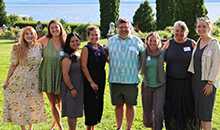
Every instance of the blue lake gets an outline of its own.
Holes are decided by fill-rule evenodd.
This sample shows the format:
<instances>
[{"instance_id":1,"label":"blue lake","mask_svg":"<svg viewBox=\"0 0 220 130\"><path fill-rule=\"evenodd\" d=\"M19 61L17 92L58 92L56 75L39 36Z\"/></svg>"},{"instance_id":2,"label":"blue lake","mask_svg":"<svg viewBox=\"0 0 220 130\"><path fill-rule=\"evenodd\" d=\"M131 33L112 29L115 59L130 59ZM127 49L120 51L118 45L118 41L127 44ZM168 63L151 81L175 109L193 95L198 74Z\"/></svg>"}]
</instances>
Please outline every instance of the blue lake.
<instances>
[{"instance_id":1,"label":"blue lake","mask_svg":"<svg viewBox=\"0 0 220 130\"><path fill-rule=\"evenodd\" d=\"M36 20L47 21L51 19L58 18L56 19L61 18L68 22L87 23L95 23L99 22L100 18L99 17L99 4L97 3L92 3L84 4L80 3L72 4L26 4L20 4L6 3L6 11L11 14L21 15L26 16L30 16L34 18ZM134 13L139 6L140 2L136 2L132 3L121 3L120 8L120 17L125 17L131 20L132 22L132 18L134 14ZM205 4L208 10L208 15L210 19L214 21L220 18L220 2L206 2ZM151 7L153 8L154 12L156 12L155 7L156 7L155 3L150 3Z\"/></svg>"}]
</instances>

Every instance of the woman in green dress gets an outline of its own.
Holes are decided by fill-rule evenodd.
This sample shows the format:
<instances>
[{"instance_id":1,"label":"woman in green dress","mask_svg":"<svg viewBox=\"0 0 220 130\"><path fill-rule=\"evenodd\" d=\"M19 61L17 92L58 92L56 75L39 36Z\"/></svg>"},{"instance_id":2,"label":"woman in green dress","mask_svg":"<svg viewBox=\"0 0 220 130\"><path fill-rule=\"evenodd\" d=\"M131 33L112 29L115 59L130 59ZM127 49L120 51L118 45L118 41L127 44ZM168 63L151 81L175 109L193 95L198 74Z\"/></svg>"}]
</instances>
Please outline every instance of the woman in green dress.
<instances>
[{"instance_id":1,"label":"woman in green dress","mask_svg":"<svg viewBox=\"0 0 220 130\"><path fill-rule=\"evenodd\" d=\"M61 23L55 20L51 20L48 25L48 34L45 36L39 39L39 42L42 44L43 48L43 60L40 67L40 91L45 92L46 92L47 95L51 106L51 109L54 120L52 124L51 129L52 130L57 126L59 130L63 130L61 122L61 98L60 94L61 90L61 73L62 75L61 69L61 65L60 61L63 53L62 47L63 48L65 42L66 34Z\"/></svg>"}]
</instances>

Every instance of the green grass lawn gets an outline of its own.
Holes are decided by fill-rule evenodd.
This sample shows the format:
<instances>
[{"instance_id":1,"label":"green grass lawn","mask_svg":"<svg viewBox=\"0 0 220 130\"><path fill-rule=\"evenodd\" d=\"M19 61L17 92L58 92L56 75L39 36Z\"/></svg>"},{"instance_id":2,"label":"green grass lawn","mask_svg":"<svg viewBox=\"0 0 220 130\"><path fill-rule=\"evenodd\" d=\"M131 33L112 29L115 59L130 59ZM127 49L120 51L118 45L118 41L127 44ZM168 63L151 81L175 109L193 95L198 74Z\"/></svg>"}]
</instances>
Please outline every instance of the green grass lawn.
<instances>
[{"instance_id":1,"label":"green grass lawn","mask_svg":"<svg viewBox=\"0 0 220 130\"><path fill-rule=\"evenodd\" d=\"M105 94L105 98L104 111L102 121L101 123L97 125L97 130L115 130L115 121L114 108L111 104L109 89L108 83L107 82ZM11 48L13 41L9 40L0 40L0 86L4 85L2 84L5 79L9 64L9 60ZM0 103L0 130L19 130L19 126L8 123L4 123L2 120L3 110L3 90L1 87L0 92ZM133 126L133 130L143 130L145 129L142 122L142 110L140 94L139 95L138 100L138 104L136 108L136 115L135 120ZM213 127L217 129L218 130L220 130L220 93L219 90L216 99L213 121ZM49 105L46 96L45 97L46 102L45 107L47 114L47 122L46 122L39 124L34 125L34 130L49 130L51 122L51 115ZM77 130L85 130L84 119L85 118L79 118L78 123ZM66 120L64 117L62 120L65 130L68 128L67 125ZM101 43L106 43L106 40L102 40ZM83 46L87 43L83 42L82 44ZM108 71L108 67L106 67L107 69L107 73Z\"/></svg>"}]
</instances>

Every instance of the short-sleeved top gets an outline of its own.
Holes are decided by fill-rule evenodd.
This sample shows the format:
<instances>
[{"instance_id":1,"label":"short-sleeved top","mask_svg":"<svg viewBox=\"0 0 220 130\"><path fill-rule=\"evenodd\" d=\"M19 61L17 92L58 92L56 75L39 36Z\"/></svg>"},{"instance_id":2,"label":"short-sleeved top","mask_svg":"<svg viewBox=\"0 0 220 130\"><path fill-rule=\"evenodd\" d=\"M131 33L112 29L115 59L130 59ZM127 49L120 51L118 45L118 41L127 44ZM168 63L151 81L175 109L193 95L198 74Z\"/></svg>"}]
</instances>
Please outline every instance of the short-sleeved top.
<instances>
[{"instance_id":1,"label":"short-sleeved top","mask_svg":"<svg viewBox=\"0 0 220 130\"><path fill-rule=\"evenodd\" d=\"M179 44L181 43L175 43L177 42L173 39L172 39L168 48L165 53L165 60L167 64L166 67L167 76L170 77L178 79L185 79L189 73L187 72L188 68L188 67L190 63L191 58L193 49L192 41L191 39L187 39L186 42Z\"/></svg>"},{"instance_id":2,"label":"short-sleeved top","mask_svg":"<svg viewBox=\"0 0 220 130\"><path fill-rule=\"evenodd\" d=\"M121 39L118 34L109 39L107 47L109 52L109 82L111 83L130 84L136 84L139 82L138 73L139 75L140 63L140 57L145 48L144 49L144 45L141 39L135 36L131 35L130 35L125 39Z\"/></svg>"}]
</instances>

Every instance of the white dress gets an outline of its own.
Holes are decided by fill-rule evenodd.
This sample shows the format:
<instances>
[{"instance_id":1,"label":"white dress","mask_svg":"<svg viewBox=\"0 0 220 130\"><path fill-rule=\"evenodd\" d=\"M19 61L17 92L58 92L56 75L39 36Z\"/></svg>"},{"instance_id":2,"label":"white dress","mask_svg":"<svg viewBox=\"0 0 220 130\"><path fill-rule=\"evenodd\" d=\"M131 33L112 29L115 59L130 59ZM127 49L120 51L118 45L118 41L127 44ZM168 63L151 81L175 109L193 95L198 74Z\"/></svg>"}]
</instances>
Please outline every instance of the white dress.
<instances>
[{"instance_id":1,"label":"white dress","mask_svg":"<svg viewBox=\"0 0 220 130\"><path fill-rule=\"evenodd\" d=\"M31 48L30 48L27 54L27 58L25 62L22 64L18 64L14 72L10 78L8 87L5 89L4 94L4 111L3 113L4 117L3 117L5 122L12 122L15 124L22 125L26 125L40 122L45 121L46 118L44 108L44 104L43 95L39 90L39 68L42 58L42 51L40 46L37 45ZM12 50L11 56L11 60L12 64L14 64L18 62L15 54L15 50Z\"/></svg>"}]
</instances>

